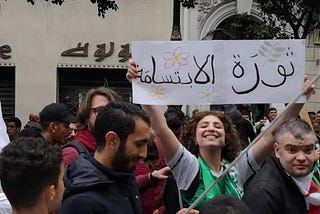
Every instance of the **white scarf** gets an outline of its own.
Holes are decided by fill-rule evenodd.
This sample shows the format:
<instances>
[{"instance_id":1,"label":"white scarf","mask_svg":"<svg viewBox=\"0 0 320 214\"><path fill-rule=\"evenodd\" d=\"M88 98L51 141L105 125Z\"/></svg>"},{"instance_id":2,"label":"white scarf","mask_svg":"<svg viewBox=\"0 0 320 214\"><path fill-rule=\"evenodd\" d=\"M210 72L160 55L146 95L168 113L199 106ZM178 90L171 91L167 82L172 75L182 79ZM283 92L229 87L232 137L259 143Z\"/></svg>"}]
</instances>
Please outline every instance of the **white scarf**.
<instances>
[{"instance_id":1,"label":"white scarf","mask_svg":"<svg viewBox=\"0 0 320 214\"><path fill-rule=\"evenodd\" d=\"M320 206L320 194L319 192L309 193L313 175L313 170L312 172L307 175L308 176L298 177L292 177L299 189L302 194L304 195L307 208L308 210L310 206L310 204L317 206Z\"/></svg>"}]
</instances>

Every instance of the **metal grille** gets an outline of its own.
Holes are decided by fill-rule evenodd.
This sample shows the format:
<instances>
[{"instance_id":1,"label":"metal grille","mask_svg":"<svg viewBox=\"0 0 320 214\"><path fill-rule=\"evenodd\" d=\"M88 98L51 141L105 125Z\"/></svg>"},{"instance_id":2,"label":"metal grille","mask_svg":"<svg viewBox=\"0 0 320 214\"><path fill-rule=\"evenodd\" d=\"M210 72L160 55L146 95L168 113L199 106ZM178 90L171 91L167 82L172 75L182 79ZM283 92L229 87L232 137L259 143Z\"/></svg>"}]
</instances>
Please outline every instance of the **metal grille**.
<instances>
[{"instance_id":1,"label":"metal grille","mask_svg":"<svg viewBox=\"0 0 320 214\"><path fill-rule=\"evenodd\" d=\"M9 66L0 66L0 98L2 109L3 116L4 120L6 120L11 117L15 116L15 67Z\"/></svg>"},{"instance_id":2,"label":"metal grille","mask_svg":"<svg viewBox=\"0 0 320 214\"><path fill-rule=\"evenodd\" d=\"M103 86L105 78L108 82L109 87L117 92L121 96L123 100L131 100L131 84L127 81L125 77L126 69L107 69L85 68L57 68L58 76L58 102L63 103L67 106L69 110L72 114L76 115L78 108L83 96L89 90L96 87Z\"/></svg>"}]
</instances>

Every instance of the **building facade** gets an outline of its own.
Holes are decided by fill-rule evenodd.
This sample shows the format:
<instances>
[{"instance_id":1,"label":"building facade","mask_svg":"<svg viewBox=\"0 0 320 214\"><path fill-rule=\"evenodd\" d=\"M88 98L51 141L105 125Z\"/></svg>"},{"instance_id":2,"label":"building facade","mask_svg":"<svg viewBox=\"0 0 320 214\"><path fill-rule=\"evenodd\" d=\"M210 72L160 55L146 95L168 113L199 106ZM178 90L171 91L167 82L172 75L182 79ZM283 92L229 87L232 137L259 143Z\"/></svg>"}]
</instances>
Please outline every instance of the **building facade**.
<instances>
[{"instance_id":1,"label":"building facade","mask_svg":"<svg viewBox=\"0 0 320 214\"><path fill-rule=\"evenodd\" d=\"M119 11L107 11L105 19L97 16L97 6L90 3L90 0L65 1L62 6L52 5L50 1L38 0L32 5L24 0L0 0L0 98L5 119L14 115L26 123L30 113L39 111L46 105L52 102L63 102L75 113L84 93L90 88L100 86L106 83L126 99L130 99L131 93L131 87L125 78L127 61L130 57L130 47L131 41L147 40L151 41L162 40L169 40L171 35L173 12L173 0L137 0L133 1L123 0L116 0L119 7ZM236 14L247 12L258 18L259 12L256 3L251 0L199 0L199 4L193 9L187 9L181 8L181 28L183 40L202 40L224 20ZM319 72L320 42L308 42L306 49L306 72L311 78ZM320 110L319 100L320 92L320 82L316 81L316 88L319 92L312 96L310 101L307 105L307 109L314 111ZM188 107L184 109L189 115L194 108L205 109L209 107L198 106Z\"/></svg>"},{"instance_id":2,"label":"building facade","mask_svg":"<svg viewBox=\"0 0 320 214\"><path fill-rule=\"evenodd\" d=\"M126 99L130 99L131 87L125 78L127 62L130 56L130 42L136 40L170 40L172 24L172 0L137 0L133 1L117 0L119 11L107 11L105 19L97 16L97 6L92 4L89 0L65 1L61 6L55 5L43 0L36 0L34 6L24 0L0 0L0 94L4 118L16 115L25 123L28 119L28 115L32 112L38 112L46 105L53 102L61 102L67 104L71 111L75 112L78 104L81 100L82 94L90 88L100 86L107 82L110 88L114 89Z\"/></svg>"}]
</instances>

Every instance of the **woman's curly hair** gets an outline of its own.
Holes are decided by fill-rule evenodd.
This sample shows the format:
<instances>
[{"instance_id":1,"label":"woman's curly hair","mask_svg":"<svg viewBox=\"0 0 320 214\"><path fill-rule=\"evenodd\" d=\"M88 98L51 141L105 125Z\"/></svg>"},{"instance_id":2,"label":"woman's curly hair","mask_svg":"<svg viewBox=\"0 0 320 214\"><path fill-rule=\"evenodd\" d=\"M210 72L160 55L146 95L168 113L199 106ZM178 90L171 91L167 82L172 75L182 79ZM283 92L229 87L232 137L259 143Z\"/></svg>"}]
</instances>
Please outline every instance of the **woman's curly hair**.
<instances>
[{"instance_id":1,"label":"woman's curly hair","mask_svg":"<svg viewBox=\"0 0 320 214\"><path fill-rule=\"evenodd\" d=\"M225 159L230 162L231 162L236 158L239 153L241 149L241 144L239 136L237 131L229 116L225 115L222 111L202 111L196 113L187 121L182 134L182 138L181 142L192 154L197 155L199 154L199 146L195 143L197 126L200 120L206 116L211 115L218 117L221 121L224 127L225 133L225 144L222 148L221 154L221 158Z\"/></svg>"}]
</instances>

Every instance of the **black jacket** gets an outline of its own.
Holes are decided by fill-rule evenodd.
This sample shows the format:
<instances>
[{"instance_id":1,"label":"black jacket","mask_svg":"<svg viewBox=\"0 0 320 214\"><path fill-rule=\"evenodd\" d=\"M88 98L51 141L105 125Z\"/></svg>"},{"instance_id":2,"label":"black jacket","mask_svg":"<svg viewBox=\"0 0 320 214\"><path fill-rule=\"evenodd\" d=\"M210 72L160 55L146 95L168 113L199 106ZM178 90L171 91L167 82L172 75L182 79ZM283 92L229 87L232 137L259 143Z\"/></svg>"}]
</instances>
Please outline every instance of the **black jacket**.
<instances>
[{"instance_id":1,"label":"black jacket","mask_svg":"<svg viewBox=\"0 0 320 214\"><path fill-rule=\"evenodd\" d=\"M245 202L251 211L252 214L306 214L307 210L305 201L304 197L300 192L298 188L292 179L286 173L280 164L279 159L272 155L266 161L264 165L254 178L251 181L248 186L245 190L244 196L242 200Z\"/></svg>"},{"instance_id":2,"label":"black jacket","mask_svg":"<svg viewBox=\"0 0 320 214\"><path fill-rule=\"evenodd\" d=\"M115 172L107 169L93 158L82 153L73 163L66 168L64 177L65 191L62 205L58 214L122 214L124 213L129 214L137 214L142 213L142 211L139 192L136 183L134 174L130 173Z\"/></svg>"}]
</instances>

